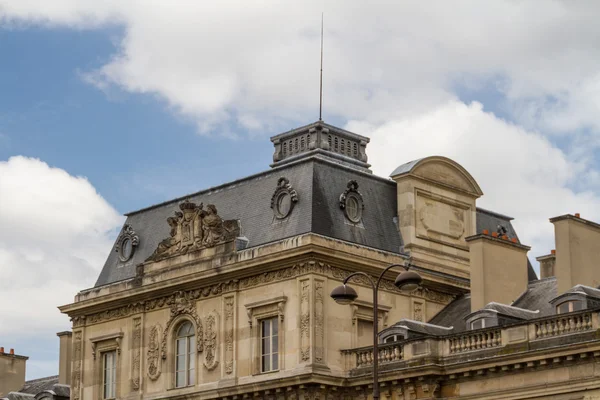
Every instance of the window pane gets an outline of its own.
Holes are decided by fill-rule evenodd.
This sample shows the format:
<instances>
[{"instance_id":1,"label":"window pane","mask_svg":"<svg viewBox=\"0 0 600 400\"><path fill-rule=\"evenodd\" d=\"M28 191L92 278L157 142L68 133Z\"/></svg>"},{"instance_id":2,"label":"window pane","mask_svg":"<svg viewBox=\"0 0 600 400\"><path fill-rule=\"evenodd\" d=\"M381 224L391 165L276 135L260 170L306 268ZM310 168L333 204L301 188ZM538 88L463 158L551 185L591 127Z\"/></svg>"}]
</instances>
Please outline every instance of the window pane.
<instances>
[{"instance_id":1,"label":"window pane","mask_svg":"<svg viewBox=\"0 0 600 400\"><path fill-rule=\"evenodd\" d=\"M263 321L262 322L262 337L268 337L270 334L270 322L269 320L265 320Z\"/></svg>"},{"instance_id":2,"label":"window pane","mask_svg":"<svg viewBox=\"0 0 600 400\"><path fill-rule=\"evenodd\" d=\"M274 353L278 352L278 336L273 336L272 339L272 350L270 350Z\"/></svg>"},{"instance_id":3,"label":"window pane","mask_svg":"<svg viewBox=\"0 0 600 400\"><path fill-rule=\"evenodd\" d=\"M581 301L572 301L572 311L578 311L583 309L583 305Z\"/></svg>"},{"instance_id":4,"label":"window pane","mask_svg":"<svg viewBox=\"0 0 600 400\"><path fill-rule=\"evenodd\" d=\"M196 344L196 340L195 336L190 336L189 338L189 342L188 351L190 354L195 352Z\"/></svg>"},{"instance_id":5,"label":"window pane","mask_svg":"<svg viewBox=\"0 0 600 400\"><path fill-rule=\"evenodd\" d=\"M189 369L191 369L195 368L195 352L194 354L193 352L188 355L189 365Z\"/></svg>"},{"instance_id":6,"label":"window pane","mask_svg":"<svg viewBox=\"0 0 600 400\"><path fill-rule=\"evenodd\" d=\"M272 366L271 370L277 370L278 368L278 353L274 353L272 356Z\"/></svg>"},{"instance_id":7,"label":"window pane","mask_svg":"<svg viewBox=\"0 0 600 400\"><path fill-rule=\"evenodd\" d=\"M270 365L269 358L271 358L267 355L262 357L262 370L263 372L270 371Z\"/></svg>"},{"instance_id":8,"label":"window pane","mask_svg":"<svg viewBox=\"0 0 600 400\"><path fill-rule=\"evenodd\" d=\"M186 372L185 371L181 371L176 373L176 385L177 387L181 387L185 386L185 376Z\"/></svg>"},{"instance_id":9,"label":"window pane","mask_svg":"<svg viewBox=\"0 0 600 400\"><path fill-rule=\"evenodd\" d=\"M182 355L187 353L186 348L186 340L185 338L184 338L177 339L177 343L176 341L177 347L177 355Z\"/></svg>"},{"instance_id":10,"label":"window pane","mask_svg":"<svg viewBox=\"0 0 600 400\"><path fill-rule=\"evenodd\" d=\"M478 319L472 322L472 329L479 329L483 328L483 319Z\"/></svg>"},{"instance_id":11,"label":"window pane","mask_svg":"<svg viewBox=\"0 0 600 400\"><path fill-rule=\"evenodd\" d=\"M194 370L193 368L189 370L188 379L188 385L194 385L195 383L195 368Z\"/></svg>"},{"instance_id":12,"label":"window pane","mask_svg":"<svg viewBox=\"0 0 600 400\"><path fill-rule=\"evenodd\" d=\"M185 355L180 355L176 357L176 371L183 371L186 369L185 360Z\"/></svg>"},{"instance_id":13,"label":"window pane","mask_svg":"<svg viewBox=\"0 0 600 400\"><path fill-rule=\"evenodd\" d=\"M262 349L261 354L265 355L270 353L270 339L268 338L263 338L262 341Z\"/></svg>"},{"instance_id":14,"label":"window pane","mask_svg":"<svg viewBox=\"0 0 600 400\"><path fill-rule=\"evenodd\" d=\"M567 302L560 304L557 309L558 313L562 314L563 313L568 313L569 311L569 306L568 302Z\"/></svg>"},{"instance_id":15,"label":"window pane","mask_svg":"<svg viewBox=\"0 0 600 400\"><path fill-rule=\"evenodd\" d=\"M272 321L272 334L274 335L278 335L278 322L277 318L274 318L270 321Z\"/></svg>"}]
</instances>

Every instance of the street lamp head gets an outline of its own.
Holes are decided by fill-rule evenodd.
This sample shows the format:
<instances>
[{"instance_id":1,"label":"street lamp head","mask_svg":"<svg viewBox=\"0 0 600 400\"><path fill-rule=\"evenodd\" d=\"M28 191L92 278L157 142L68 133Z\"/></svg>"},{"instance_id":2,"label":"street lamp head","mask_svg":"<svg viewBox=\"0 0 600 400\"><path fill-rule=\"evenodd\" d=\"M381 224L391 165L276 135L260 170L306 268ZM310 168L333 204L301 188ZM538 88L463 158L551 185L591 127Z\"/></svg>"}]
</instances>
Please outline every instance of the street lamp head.
<instances>
[{"instance_id":1,"label":"street lamp head","mask_svg":"<svg viewBox=\"0 0 600 400\"><path fill-rule=\"evenodd\" d=\"M346 305L350 304L356 300L358 296L357 292L351 287L345 284L343 284L333 289L330 296L339 304Z\"/></svg>"},{"instance_id":2,"label":"street lamp head","mask_svg":"<svg viewBox=\"0 0 600 400\"><path fill-rule=\"evenodd\" d=\"M422 280L421 276L417 273L413 271L407 271L400 273L397 277L395 281L395 286L401 290L405 292L410 292L418 288L421 284Z\"/></svg>"}]
</instances>

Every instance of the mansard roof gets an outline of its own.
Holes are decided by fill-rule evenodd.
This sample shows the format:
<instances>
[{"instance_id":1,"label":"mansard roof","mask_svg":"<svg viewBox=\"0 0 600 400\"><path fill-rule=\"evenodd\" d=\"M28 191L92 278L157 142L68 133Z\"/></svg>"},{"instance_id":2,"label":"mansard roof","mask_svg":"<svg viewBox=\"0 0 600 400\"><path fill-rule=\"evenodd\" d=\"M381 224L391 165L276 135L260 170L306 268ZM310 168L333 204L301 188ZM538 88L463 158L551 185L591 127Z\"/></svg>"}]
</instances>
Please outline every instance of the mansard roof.
<instances>
[{"instance_id":1,"label":"mansard roof","mask_svg":"<svg viewBox=\"0 0 600 400\"><path fill-rule=\"evenodd\" d=\"M240 235L248 240L247 247L254 247L308 233L312 233L393 253L402 253L403 241L397 226L397 205L396 182L375 175L369 170L364 151L368 138L319 122L272 137L276 150L283 141L294 138L293 147L298 136L311 134L311 143L321 134L321 142L313 149L308 148L308 136L304 138L304 147L300 144L297 152L289 155L289 145L286 157L279 159L266 171L228 183L126 214L127 218L120 237L126 234L136 238L135 249L130 259L123 261L117 253L119 238L111 250L95 286L101 286L135 277L136 266L149 258L161 242L170 237L170 227L166 220L180 210L178 206L186 200L196 204L215 205L221 219L239 221ZM297 200L288 216L281 218L275 215L273 208L274 195L280 183L280 178L285 178L297 196ZM487 229L494 232L500 223L513 233L510 218L477 208L477 230ZM354 190L363 202L362 217L358 222L350 221L341 206L341 196ZM328 148L328 134L337 135L339 142L336 150L334 137L332 148ZM344 156L341 146L341 138L345 139ZM354 153L353 141L357 142L357 152ZM347 148L348 143L352 144L351 151Z\"/></svg>"}]
</instances>

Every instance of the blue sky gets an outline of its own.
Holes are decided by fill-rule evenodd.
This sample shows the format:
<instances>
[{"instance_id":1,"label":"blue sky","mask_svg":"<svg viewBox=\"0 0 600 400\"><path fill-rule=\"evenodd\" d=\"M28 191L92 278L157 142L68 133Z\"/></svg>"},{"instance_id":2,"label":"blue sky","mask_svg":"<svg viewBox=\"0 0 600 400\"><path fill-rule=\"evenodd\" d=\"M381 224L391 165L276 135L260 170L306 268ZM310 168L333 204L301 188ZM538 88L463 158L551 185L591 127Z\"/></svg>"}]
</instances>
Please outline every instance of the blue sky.
<instances>
[{"instance_id":1,"label":"blue sky","mask_svg":"<svg viewBox=\"0 0 600 400\"><path fill-rule=\"evenodd\" d=\"M532 246L531 259L554 248L550 216L579 212L588 219L600 221L600 69L598 6L595 2L535 1L460 2L443 4L331 1L241 3L231 0L215 3L129 2L0 0L0 277L0 345L29 356L28 379L57 373L58 331L69 329L69 322L54 307L72 301L74 293L93 284L123 222L121 214L267 169L273 155L269 136L317 120L320 12L325 11L324 120L372 138L367 151L375 173L384 177L400 163L435 154L454 158L472 173L486 194L477 204L514 217L521 241Z\"/></svg>"}]
</instances>

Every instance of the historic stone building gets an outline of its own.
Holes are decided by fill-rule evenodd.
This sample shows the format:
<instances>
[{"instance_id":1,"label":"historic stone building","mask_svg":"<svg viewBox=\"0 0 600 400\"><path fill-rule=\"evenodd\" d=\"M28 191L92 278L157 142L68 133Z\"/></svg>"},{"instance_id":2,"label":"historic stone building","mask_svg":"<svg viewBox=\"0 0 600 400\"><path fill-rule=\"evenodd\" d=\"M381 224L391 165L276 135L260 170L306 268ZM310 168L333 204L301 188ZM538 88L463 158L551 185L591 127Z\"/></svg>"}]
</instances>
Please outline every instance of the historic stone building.
<instances>
[{"instance_id":1,"label":"historic stone building","mask_svg":"<svg viewBox=\"0 0 600 400\"><path fill-rule=\"evenodd\" d=\"M400 165L387 179L373 175L367 162L368 138L319 122L272 137L275 160L265 172L128 214L121 232L94 287L78 292L73 303L59 308L73 319L69 366L72 400L129 399L369 399L372 389L372 329L375 318L381 331L380 371L381 395L387 399L600 399L600 271L600 226L575 214L550 219L556 230L556 250L540 258L542 277L538 279L527 258L528 247L520 242L509 217L476 207L483 190L470 174L456 162L443 157L429 157ZM409 262L423 278L422 286L410 293L401 292L392 284L401 267L388 273L381 286L377 316L373 315L371 290L364 278L350 281L360 297L352 305L339 305L328 296L351 272L360 271L376 276L389 264Z\"/></svg>"}]
</instances>

